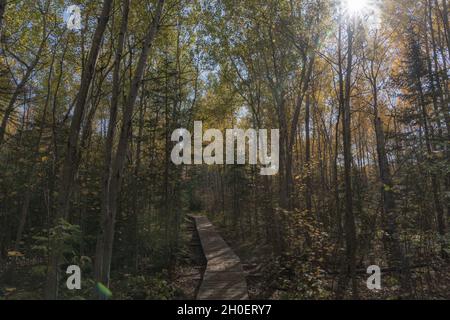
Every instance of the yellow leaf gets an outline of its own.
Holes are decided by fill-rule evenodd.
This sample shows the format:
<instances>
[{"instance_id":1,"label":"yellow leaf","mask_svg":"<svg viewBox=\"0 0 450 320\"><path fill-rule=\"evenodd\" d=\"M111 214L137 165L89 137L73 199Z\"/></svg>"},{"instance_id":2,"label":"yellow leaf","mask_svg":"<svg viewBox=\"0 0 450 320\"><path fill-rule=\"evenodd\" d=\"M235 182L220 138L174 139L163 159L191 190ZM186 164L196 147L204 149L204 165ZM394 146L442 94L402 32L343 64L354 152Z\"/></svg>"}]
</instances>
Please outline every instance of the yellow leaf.
<instances>
[{"instance_id":1,"label":"yellow leaf","mask_svg":"<svg viewBox=\"0 0 450 320\"><path fill-rule=\"evenodd\" d=\"M18 251L9 251L8 253L8 257L21 257L25 255Z\"/></svg>"}]
</instances>

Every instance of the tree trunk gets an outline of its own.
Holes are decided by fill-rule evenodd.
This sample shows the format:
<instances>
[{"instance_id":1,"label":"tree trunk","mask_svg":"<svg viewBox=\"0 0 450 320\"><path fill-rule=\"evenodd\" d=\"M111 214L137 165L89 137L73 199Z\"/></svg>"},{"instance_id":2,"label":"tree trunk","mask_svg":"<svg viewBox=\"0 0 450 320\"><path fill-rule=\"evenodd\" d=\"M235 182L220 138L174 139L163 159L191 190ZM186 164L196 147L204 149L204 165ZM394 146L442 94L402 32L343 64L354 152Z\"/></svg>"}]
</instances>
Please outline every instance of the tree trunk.
<instances>
[{"instance_id":1,"label":"tree trunk","mask_svg":"<svg viewBox=\"0 0 450 320\"><path fill-rule=\"evenodd\" d=\"M416 72L417 79L415 79L416 89L419 96L419 100L423 124L424 126L425 142L428 156L431 160L433 157L433 146L430 140L430 130L428 122L428 117L426 107L426 103L424 93L422 87L423 86L418 72ZM435 172L431 172L430 175L431 176L432 192L437 222L437 228L440 235L443 236L446 234L446 227L444 217L444 210L442 204L440 200L440 189L439 180Z\"/></svg>"},{"instance_id":2,"label":"tree trunk","mask_svg":"<svg viewBox=\"0 0 450 320\"><path fill-rule=\"evenodd\" d=\"M411 277L408 259L402 249L398 230L397 215L395 208L395 195L393 189L393 183L391 175L385 145L385 138L382 120L379 116L378 111L378 94L376 78L371 85L373 85L374 113L374 122L377 148L378 162L380 177L382 184L380 189L383 206L383 213L384 237L387 247L388 256L390 265L400 271L400 276L399 278L402 290L409 294L411 291Z\"/></svg>"},{"instance_id":3,"label":"tree trunk","mask_svg":"<svg viewBox=\"0 0 450 320\"><path fill-rule=\"evenodd\" d=\"M305 196L306 202L306 207L308 214L312 214L312 184L311 173L312 175L311 168L311 157L310 134L310 96L308 95L306 99L305 108L305 156L306 178L306 192Z\"/></svg>"},{"instance_id":4,"label":"tree trunk","mask_svg":"<svg viewBox=\"0 0 450 320\"><path fill-rule=\"evenodd\" d=\"M109 211L104 221L104 238L102 249L102 282L109 287L110 273L116 214L117 212L117 202L122 180L122 172L124 167L129 138L131 131L132 114L144 71L146 67L147 61L153 42L158 30L164 3L164 0L159 0L153 20L146 35L143 47L130 88L128 98L124 108L123 119L117 151L112 165L111 180L108 192L109 194Z\"/></svg>"},{"instance_id":5,"label":"tree trunk","mask_svg":"<svg viewBox=\"0 0 450 320\"><path fill-rule=\"evenodd\" d=\"M121 25L115 57L113 75L113 80L111 104L110 112L107 135L105 145L105 151L104 168L102 186L101 211L102 230L97 240L95 265L94 267L95 279L98 281L103 281L102 274L102 254L104 241L103 236L105 232L106 220L109 214L109 192L108 192L111 181L113 145L116 129L118 104L120 92L120 66L122 59L123 49L125 41L125 35L127 31L129 11L129 0L123 0L122 17Z\"/></svg>"},{"instance_id":6,"label":"tree trunk","mask_svg":"<svg viewBox=\"0 0 450 320\"><path fill-rule=\"evenodd\" d=\"M345 204L345 218L344 225L346 248L346 257L345 270L342 270L343 275L339 289L339 296L341 296L346 285L347 279L350 278L352 282L352 293L354 298L358 298L358 293L356 277L356 228L353 207L352 182L352 148L351 125L351 96L353 53L353 41L355 22L352 23L348 22L347 29L347 43L348 45L346 73L345 77L343 111L343 141L344 163Z\"/></svg>"},{"instance_id":7,"label":"tree trunk","mask_svg":"<svg viewBox=\"0 0 450 320\"><path fill-rule=\"evenodd\" d=\"M3 20L6 9L7 4L7 0L0 0L0 43L2 42L2 38Z\"/></svg>"},{"instance_id":8,"label":"tree trunk","mask_svg":"<svg viewBox=\"0 0 450 320\"><path fill-rule=\"evenodd\" d=\"M442 16L443 14L444 31L446 35L446 42L449 55L450 53L450 31L448 14L449 10L448 7L447 0L442 0L443 5Z\"/></svg>"},{"instance_id":9,"label":"tree trunk","mask_svg":"<svg viewBox=\"0 0 450 320\"><path fill-rule=\"evenodd\" d=\"M61 218L67 219L69 212L69 202L73 186L73 182L78 166L78 158L79 152L78 148L79 136L88 93L94 75L96 62L104 34L110 15L113 0L105 0L102 5L102 9L93 38L88 60L83 70L78 95L69 132L69 138L67 142L65 157L63 165L58 198L58 207L54 223L56 226ZM59 262L61 254L60 244L52 240L51 247L51 251L47 273L47 277L45 293L45 297L49 300L57 298L58 274Z\"/></svg>"}]
</instances>

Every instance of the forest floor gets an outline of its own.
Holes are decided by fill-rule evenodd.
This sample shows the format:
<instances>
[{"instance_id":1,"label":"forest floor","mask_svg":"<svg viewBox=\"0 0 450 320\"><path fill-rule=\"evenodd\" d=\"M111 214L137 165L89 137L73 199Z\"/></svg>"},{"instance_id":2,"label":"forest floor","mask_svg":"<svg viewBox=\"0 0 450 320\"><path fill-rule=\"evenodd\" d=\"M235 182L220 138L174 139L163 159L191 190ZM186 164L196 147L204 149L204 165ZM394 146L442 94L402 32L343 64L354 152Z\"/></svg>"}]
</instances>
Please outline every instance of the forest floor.
<instances>
[{"instance_id":1,"label":"forest floor","mask_svg":"<svg viewBox=\"0 0 450 320\"><path fill-rule=\"evenodd\" d=\"M245 272L250 299L315 299L333 299L337 275L325 272L314 273L308 261L298 257L289 257L274 258L271 254L271 248L257 240L249 237L245 239L239 237L229 228L222 227L219 221L211 219L224 239L240 258ZM112 289L115 299L181 299L192 300L196 298L206 263L194 224L187 218L181 226L181 239L175 267L170 272L156 273L152 270L142 270L139 275L131 275L122 270L114 272ZM44 261L20 257L0 266L0 299L42 299L46 267ZM450 299L450 263L435 254L430 254L413 262L412 279L414 291L409 298L435 300ZM366 286L367 274L360 268L362 272L358 272L359 298L371 300L399 299L406 298L399 293L399 286L392 272L383 273L382 282L382 290L370 291ZM61 299L88 299L95 298L90 279L86 279L80 292L68 292L61 290ZM424 266L420 266L419 260L430 262Z\"/></svg>"},{"instance_id":2,"label":"forest floor","mask_svg":"<svg viewBox=\"0 0 450 320\"><path fill-rule=\"evenodd\" d=\"M176 298L177 299L195 300L201 283L203 273L206 267L206 261L202 251L201 245L193 222L186 218L181 227L181 248L178 256L174 274L174 285L180 293Z\"/></svg>"},{"instance_id":3,"label":"forest floor","mask_svg":"<svg viewBox=\"0 0 450 320\"><path fill-rule=\"evenodd\" d=\"M181 228L181 245L177 257L177 262L173 270L162 272L144 267L150 263L142 260L139 274L134 274L130 271L124 270L116 270L113 275L111 290L114 294L113 299L125 300L166 299L182 299L191 300L195 299L199 288L206 263L194 227L190 222L186 221ZM0 266L0 300L35 299L42 299L46 267L42 261L36 262L25 257L17 259L18 263L11 265L11 261L7 264ZM92 278L83 279L82 290L71 292L61 289L60 299L96 299Z\"/></svg>"},{"instance_id":4,"label":"forest floor","mask_svg":"<svg viewBox=\"0 0 450 320\"><path fill-rule=\"evenodd\" d=\"M241 259L246 276L250 299L264 299L325 300L334 299L338 275L324 272L305 277L298 277L298 273L290 271L290 258L275 259L270 253L270 247L252 239L242 239L238 237L228 228L221 227L218 222L220 232L225 240ZM422 267L422 263L412 263L411 275L413 291L411 295L400 294L399 287L395 273L389 271L382 273L382 290L368 290L366 283L369 276L362 269L358 271L357 278L359 299L366 300L392 300L405 299L446 300L450 299L450 263L437 255L433 255L424 260L430 263ZM351 292L347 292L345 299L351 298Z\"/></svg>"}]
</instances>

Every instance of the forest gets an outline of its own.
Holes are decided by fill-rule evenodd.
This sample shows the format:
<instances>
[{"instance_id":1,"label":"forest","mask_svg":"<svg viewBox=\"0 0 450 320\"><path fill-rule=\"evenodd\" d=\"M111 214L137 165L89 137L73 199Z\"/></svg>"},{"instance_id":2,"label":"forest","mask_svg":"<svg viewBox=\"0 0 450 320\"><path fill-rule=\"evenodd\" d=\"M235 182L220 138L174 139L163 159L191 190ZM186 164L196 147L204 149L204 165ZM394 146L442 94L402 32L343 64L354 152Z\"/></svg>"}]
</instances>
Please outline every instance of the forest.
<instances>
[{"instance_id":1,"label":"forest","mask_svg":"<svg viewBox=\"0 0 450 320\"><path fill-rule=\"evenodd\" d=\"M195 299L205 265L201 249L192 236L191 215L207 217L241 260L250 299L273 300L349 300L450 299L450 35L448 0L35 0L0 0L0 300L70 300L74 299L163 300ZM277 147L279 159L275 175L260 174L266 163L247 161L251 150L234 164L204 161L180 164L172 162L175 130L183 128L194 134L194 123L201 122L205 131L225 133L227 129L279 131ZM66 267L79 266L82 284L80 290L68 290ZM369 266L379 266L382 285L374 291L367 284ZM200 132L200 143L193 134L192 142L207 148L209 140Z\"/></svg>"}]
</instances>

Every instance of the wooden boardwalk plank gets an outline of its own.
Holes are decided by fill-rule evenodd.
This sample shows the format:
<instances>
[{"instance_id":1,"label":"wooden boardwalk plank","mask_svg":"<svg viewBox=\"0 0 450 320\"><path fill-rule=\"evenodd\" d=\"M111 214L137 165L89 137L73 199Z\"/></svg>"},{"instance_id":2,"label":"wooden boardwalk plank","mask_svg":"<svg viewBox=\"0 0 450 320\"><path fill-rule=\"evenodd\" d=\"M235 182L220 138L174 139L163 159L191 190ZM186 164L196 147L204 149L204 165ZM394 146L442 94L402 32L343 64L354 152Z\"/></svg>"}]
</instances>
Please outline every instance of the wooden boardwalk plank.
<instances>
[{"instance_id":1,"label":"wooden boardwalk plank","mask_svg":"<svg viewBox=\"0 0 450 320\"><path fill-rule=\"evenodd\" d=\"M248 291L243 269L239 258L227 244L216 230L211 222L205 216L189 216L194 220L198 234L207 263L206 269L204 273L203 278L197 297L198 300L244 300L248 299Z\"/></svg>"}]
</instances>

